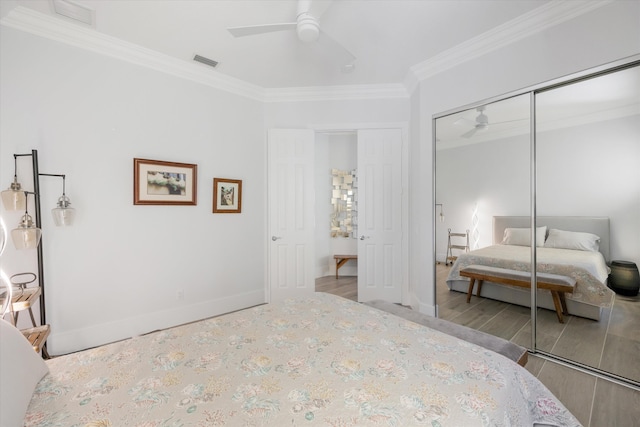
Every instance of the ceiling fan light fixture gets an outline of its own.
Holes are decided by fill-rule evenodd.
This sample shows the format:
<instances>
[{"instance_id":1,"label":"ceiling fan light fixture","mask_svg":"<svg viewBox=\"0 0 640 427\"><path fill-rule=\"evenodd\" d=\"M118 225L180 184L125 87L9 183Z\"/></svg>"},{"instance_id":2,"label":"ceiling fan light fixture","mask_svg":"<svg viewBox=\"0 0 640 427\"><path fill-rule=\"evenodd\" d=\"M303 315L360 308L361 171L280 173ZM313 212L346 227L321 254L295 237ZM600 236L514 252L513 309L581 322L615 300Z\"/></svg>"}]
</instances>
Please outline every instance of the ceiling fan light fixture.
<instances>
[{"instance_id":1,"label":"ceiling fan light fixture","mask_svg":"<svg viewBox=\"0 0 640 427\"><path fill-rule=\"evenodd\" d=\"M304 13L298 16L297 23L296 31L299 39L306 43L311 43L317 41L319 37L320 33L320 27L318 21L312 16L307 13Z\"/></svg>"}]
</instances>

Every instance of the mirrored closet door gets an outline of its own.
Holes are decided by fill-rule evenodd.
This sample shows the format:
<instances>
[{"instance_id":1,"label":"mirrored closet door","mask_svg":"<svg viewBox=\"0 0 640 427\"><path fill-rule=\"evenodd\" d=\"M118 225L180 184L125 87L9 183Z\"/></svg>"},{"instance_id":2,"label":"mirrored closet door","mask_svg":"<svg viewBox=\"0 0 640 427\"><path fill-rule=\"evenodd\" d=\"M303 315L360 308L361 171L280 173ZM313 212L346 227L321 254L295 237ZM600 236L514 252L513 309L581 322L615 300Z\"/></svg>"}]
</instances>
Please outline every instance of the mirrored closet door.
<instances>
[{"instance_id":1,"label":"mirrored closet door","mask_svg":"<svg viewBox=\"0 0 640 427\"><path fill-rule=\"evenodd\" d=\"M576 279L575 291L567 297L567 317L562 325L548 310L538 310L536 343L537 349L632 380L640 381L640 366L637 362L640 345L640 301L633 283L612 283L618 271L631 278L640 261L640 65L595 75L536 93L536 162L537 176L536 201L538 225L548 225L546 243L538 251L539 274L543 268ZM569 218L565 223L548 223L547 217Z\"/></svg>"},{"instance_id":2,"label":"mirrored closet door","mask_svg":"<svg viewBox=\"0 0 640 427\"><path fill-rule=\"evenodd\" d=\"M640 346L640 305L638 267L640 263L640 61L638 57L523 90L511 95L464 107L434 116L434 219L436 270L436 301L439 317L513 341L545 357L553 358L635 385L640 385L640 364L636 363ZM494 268L495 282L485 279L479 296L477 283L470 291L469 265ZM516 287L499 283L504 275L518 276L524 274ZM527 283L527 274L534 271L536 279Z\"/></svg>"},{"instance_id":3,"label":"mirrored closet door","mask_svg":"<svg viewBox=\"0 0 640 427\"><path fill-rule=\"evenodd\" d=\"M491 285L483 286L481 296L477 297L477 287L473 289L473 295L468 299L469 278L461 276L461 269L473 264L488 264L485 258L495 258L502 250L503 231L494 234L494 221L495 217L516 216L528 227L531 209L530 198L530 94L518 96L474 106L437 119L435 124L436 136L435 166L436 198L436 216L437 300L440 317L467 326L507 339L516 339L531 342L530 329L529 291L525 289L515 290ZM529 263L532 256L527 235L514 249L519 263ZM521 305L507 303L515 298ZM501 295L506 290L510 295Z\"/></svg>"}]
</instances>

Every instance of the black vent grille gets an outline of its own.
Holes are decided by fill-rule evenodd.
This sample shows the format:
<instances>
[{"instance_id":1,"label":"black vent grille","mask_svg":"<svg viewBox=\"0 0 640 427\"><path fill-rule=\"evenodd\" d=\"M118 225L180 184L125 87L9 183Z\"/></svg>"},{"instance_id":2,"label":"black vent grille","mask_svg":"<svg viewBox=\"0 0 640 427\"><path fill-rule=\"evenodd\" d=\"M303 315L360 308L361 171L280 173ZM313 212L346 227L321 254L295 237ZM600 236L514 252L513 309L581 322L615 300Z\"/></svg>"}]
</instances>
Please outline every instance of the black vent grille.
<instances>
[{"instance_id":1,"label":"black vent grille","mask_svg":"<svg viewBox=\"0 0 640 427\"><path fill-rule=\"evenodd\" d=\"M218 64L218 62L214 60L201 56L196 54L193 59L196 61L212 67L216 67Z\"/></svg>"}]
</instances>

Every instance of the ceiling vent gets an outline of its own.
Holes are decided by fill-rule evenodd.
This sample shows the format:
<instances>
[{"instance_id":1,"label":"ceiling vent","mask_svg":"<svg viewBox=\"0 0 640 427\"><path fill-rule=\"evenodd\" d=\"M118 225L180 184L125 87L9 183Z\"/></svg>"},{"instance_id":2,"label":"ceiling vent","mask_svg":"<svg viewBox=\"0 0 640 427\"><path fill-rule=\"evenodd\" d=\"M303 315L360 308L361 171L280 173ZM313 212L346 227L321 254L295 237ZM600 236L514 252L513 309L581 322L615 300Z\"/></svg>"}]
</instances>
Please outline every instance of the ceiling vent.
<instances>
[{"instance_id":1,"label":"ceiling vent","mask_svg":"<svg viewBox=\"0 0 640 427\"><path fill-rule=\"evenodd\" d=\"M196 54L193 59L196 61L215 68L218 64L218 62L214 60L201 56Z\"/></svg>"},{"instance_id":2,"label":"ceiling vent","mask_svg":"<svg viewBox=\"0 0 640 427\"><path fill-rule=\"evenodd\" d=\"M95 25L95 12L94 10L78 4L68 0L52 0L54 11L58 14L94 27Z\"/></svg>"}]
</instances>

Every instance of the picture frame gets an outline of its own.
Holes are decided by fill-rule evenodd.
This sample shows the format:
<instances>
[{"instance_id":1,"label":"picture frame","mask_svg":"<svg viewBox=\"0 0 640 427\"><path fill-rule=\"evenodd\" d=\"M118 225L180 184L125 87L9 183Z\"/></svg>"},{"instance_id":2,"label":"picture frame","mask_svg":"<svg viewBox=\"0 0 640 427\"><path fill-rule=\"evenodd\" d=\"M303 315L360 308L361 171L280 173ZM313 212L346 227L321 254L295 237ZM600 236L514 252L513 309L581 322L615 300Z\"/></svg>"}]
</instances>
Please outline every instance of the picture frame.
<instances>
[{"instance_id":1,"label":"picture frame","mask_svg":"<svg viewBox=\"0 0 640 427\"><path fill-rule=\"evenodd\" d=\"M213 213L241 213L242 199L242 180L221 178L213 178Z\"/></svg>"},{"instance_id":2,"label":"picture frame","mask_svg":"<svg viewBox=\"0 0 640 427\"><path fill-rule=\"evenodd\" d=\"M134 205L197 205L197 165L193 164L134 158Z\"/></svg>"}]
</instances>

